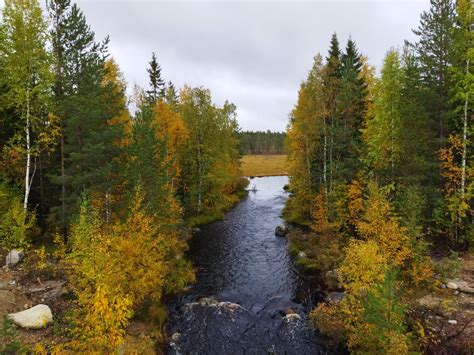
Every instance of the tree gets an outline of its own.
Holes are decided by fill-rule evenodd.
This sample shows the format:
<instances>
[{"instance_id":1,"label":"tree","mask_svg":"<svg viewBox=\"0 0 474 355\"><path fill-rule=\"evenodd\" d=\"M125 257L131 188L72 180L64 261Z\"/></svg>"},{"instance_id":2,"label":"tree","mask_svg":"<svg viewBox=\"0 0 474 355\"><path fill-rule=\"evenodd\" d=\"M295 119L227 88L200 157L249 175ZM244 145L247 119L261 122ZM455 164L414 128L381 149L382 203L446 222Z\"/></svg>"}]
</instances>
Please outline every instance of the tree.
<instances>
[{"instance_id":1,"label":"tree","mask_svg":"<svg viewBox=\"0 0 474 355\"><path fill-rule=\"evenodd\" d=\"M81 194L86 191L95 194L105 201L111 189L116 183L112 178L118 161L116 158L122 154L122 147L118 143L124 136L123 122L109 123L124 110L123 92L118 81L106 80L107 70L112 69L106 65L108 37L101 43L96 42L83 14L75 4L68 9L68 1L61 0L50 4L54 22L53 33L55 52L56 83L55 90L55 106L62 123L63 144L60 173L52 180L61 185L62 190L61 207L63 233L67 231L68 220L67 215L77 211L77 202ZM107 206L107 202L103 202L102 206ZM106 208L103 213L107 216Z\"/></svg>"},{"instance_id":2,"label":"tree","mask_svg":"<svg viewBox=\"0 0 474 355\"><path fill-rule=\"evenodd\" d=\"M165 97L165 82L161 76L161 68L157 61L155 52L153 52L151 61L149 63L149 68L146 69L149 75L149 82L150 88L147 92L147 97L148 101L152 104Z\"/></svg>"},{"instance_id":3,"label":"tree","mask_svg":"<svg viewBox=\"0 0 474 355\"><path fill-rule=\"evenodd\" d=\"M27 209L32 185L35 174L40 145L40 123L46 113L47 102L49 98L49 86L51 81L50 70L50 56L46 49L46 26L39 3L35 0L22 1L7 0L3 12L3 24L5 36L5 45L1 48L4 52L1 56L3 57L7 79L8 92L6 93L8 100L13 107L18 118L22 121L21 125L24 135L18 136L15 140L24 146L24 153L26 157L25 171L23 209Z\"/></svg>"},{"instance_id":4,"label":"tree","mask_svg":"<svg viewBox=\"0 0 474 355\"><path fill-rule=\"evenodd\" d=\"M401 127L402 85L402 71L398 52L393 49L387 53L384 62L381 78L377 83L375 90L375 98L373 110L373 118L368 120L365 131L368 154L368 158L371 162L371 165L380 171L387 171L393 183L396 166L398 166L401 155L401 150L400 146L402 138L401 133Z\"/></svg>"},{"instance_id":5,"label":"tree","mask_svg":"<svg viewBox=\"0 0 474 355\"><path fill-rule=\"evenodd\" d=\"M417 55L421 65L423 82L429 90L429 98L426 102L426 107L430 113L433 121L437 123L438 149L443 145L452 125L449 121L450 117L450 102L449 88L452 82L452 78L449 68L454 64L455 48L454 44L455 36L455 9L452 0L430 0L431 5L429 11L425 11L421 14L419 27L412 32L419 37L415 46Z\"/></svg>"},{"instance_id":6,"label":"tree","mask_svg":"<svg viewBox=\"0 0 474 355\"><path fill-rule=\"evenodd\" d=\"M237 134L238 126L236 119L235 106L227 102L221 108L212 103L210 91L201 87L197 88L186 87L181 91L180 100L180 114L184 121L189 134L183 152L181 165L183 170L181 182L179 189L188 216L222 214L223 208L229 207L236 199L235 195L239 173L238 169L239 165L238 140Z\"/></svg>"},{"instance_id":7,"label":"tree","mask_svg":"<svg viewBox=\"0 0 474 355\"><path fill-rule=\"evenodd\" d=\"M339 110L341 114L339 123L336 127L335 138L335 148L336 150L334 159L338 162L334 173L339 179L343 179L347 182L353 178L359 167L359 163L358 156L361 149L361 132L366 112L365 101L366 91L366 84L362 74L363 63L353 40L349 38L345 51L342 56L342 78L341 87L338 94L338 98Z\"/></svg>"}]
</instances>

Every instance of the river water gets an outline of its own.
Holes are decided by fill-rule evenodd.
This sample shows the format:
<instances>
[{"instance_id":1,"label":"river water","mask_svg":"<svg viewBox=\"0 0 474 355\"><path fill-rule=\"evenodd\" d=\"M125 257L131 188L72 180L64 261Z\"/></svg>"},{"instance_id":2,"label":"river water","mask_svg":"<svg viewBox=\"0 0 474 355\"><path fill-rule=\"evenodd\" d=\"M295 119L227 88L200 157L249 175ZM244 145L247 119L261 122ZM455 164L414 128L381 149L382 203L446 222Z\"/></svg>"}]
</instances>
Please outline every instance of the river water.
<instances>
[{"instance_id":1,"label":"river water","mask_svg":"<svg viewBox=\"0 0 474 355\"><path fill-rule=\"evenodd\" d=\"M191 239L188 255L197 270L197 281L188 292L171 303L167 330L171 339L167 351L172 354L321 354L330 353L320 343L320 335L309 325L307 314L318 296L310 292L310 286L298 273L289 254L287 238L275 237L275 228L283 222L281 215L288 194L282 188L289 181L286 176L253 178L250 185L258 190L253 191L228 213L225 219L202 227Z\"/></svg>"}]
</instances>

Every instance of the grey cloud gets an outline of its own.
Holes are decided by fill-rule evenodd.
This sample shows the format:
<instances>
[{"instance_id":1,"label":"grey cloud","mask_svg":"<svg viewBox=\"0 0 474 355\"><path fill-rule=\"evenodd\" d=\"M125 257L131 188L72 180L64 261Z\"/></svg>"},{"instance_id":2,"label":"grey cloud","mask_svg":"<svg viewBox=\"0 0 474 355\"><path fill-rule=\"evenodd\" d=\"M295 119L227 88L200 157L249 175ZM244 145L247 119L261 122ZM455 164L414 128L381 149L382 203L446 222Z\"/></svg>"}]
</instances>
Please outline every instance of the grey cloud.
<instances>
[{"instance_id":1,"label":"grey cloud","mask_svg":"<svg viewBox=\"0 0 474 355\"><path fill-rule=\"evenodd\" d=\"M211 89L215 101L221 104L227 99L237 105L239 123L245 129L261 129L282 130L286 128L288 114L296 102L299 85L306 76L316 53L326 54L331 34L336 31L343 47L349 35L355 40L360 51L369 57L370 63L379 66L389 47L402 45L404 39L412 39L411 29L417 26L420 12L430 6L427 1L373 1L291 2L219 2L77 1L99 39L109 34L111 38L110 52L119 64L129 84L147 85L146 67L152 51L156 50L165 80L171 80L177 85L202 85Z\"/></svg>"}]
</instances>

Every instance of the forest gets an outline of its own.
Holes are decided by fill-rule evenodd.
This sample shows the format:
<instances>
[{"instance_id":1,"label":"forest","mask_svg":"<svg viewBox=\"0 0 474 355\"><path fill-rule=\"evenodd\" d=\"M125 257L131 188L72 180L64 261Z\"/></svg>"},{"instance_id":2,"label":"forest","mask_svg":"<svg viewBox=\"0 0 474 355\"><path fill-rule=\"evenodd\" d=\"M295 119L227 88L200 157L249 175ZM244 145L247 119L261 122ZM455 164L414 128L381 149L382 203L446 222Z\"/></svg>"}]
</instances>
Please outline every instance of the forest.
<instances>
[{"instance_id":1,"label":"forest","mask_svg":"<svg viewBox=\"0 0 474 355\"><path fill-rule=\"evenodd\" d=\"M243 155L285 155L285 143L286 134L283 132L274 132L267 130L269 131L243 131L239 132L240 144L240 153Z\"/></svg>"},{"instance_id":2,"label":"forest","mask_svg":"<svg viewBox=\"0 0 474 355\"><path fill-rule=\"evenodd\" d=\"M287 144L291 197L285 208L286 220L304 227L305 232L294 233L292 249L304 251L308 257L298 261L312 272L334 277L335 289L344 290L342 299L320 303L311 314L313 324L354 353L395 353L424 352L439 353L448 337L441 339L436 337L425 316L417 314L416 299L456 272L460 262L458 256L472 248L474 233L472 221L473 194L474 190L472 156L472 97L474 88L472 62L474 55L472 27L472 3L468 1L432 0L429 10L422 13L418 28L413 30L417 40L387 51L379 76L351 37L342 49L336 34L332 36L327 56L317 55L305 81L301 85L296 106L292 112L288 131ZM468 353L473 351L469 333L459 334L469 345L450 349L446 353Z\"/></svg>"},{"instance_id":3,"label":"forest","mask_svg":"<svg viewBox=\"0 0 474 355\"><path fill-rule=\"evenodd\" d=\"M9 314L0 323L0 353L62 354L67 353L163 353L187 338L184 332L168 336L166 329L172 302L191 290L199 272L211 274L206 265L197 269L188 256L193 241L210 222L221 221L214 233L223 238L244 225L246 240L264 230L264 240L236 250L267 265L288 256L298 269L246 270L247 265L222 265L232 250L214 254L218 268L243 269L246 280L258 276L254 287L282 280L263 280L265 273L305 274L321 297L304 315L293 298L267 317L295 330L306 319L313 333L324 338L328 347L344 353L472 353L474 348L473 279L461 281L460 270L472 263L474 174L472 141L472 97L474 93L472 6L471 0L432 0L413 33L416 39L388 49L380 69L372 65L351 36L342 46L335 32L329 40L328 54L316 54L290 115L286 132L242 131L237 119L237 107L228 100L218 105L206 86L177 86L163 75L158 52L151 52L145 72L149 85L128 87L118 63L109 53L110 37L98 39L79 6L66 0L18 0L5 0L0 19L0 255L7 265L0 272L0 315ZM24 331L10 313L13 306L31 311L33 304L16 290L29 283L29 293L53 294L54 320L49 307L44 317ZM206 296L182 306L201 311L197 321L209 327L206 310L230 317L252 313L241 304ZM274 164L271 171L245 173L252 178L253 190L248 191L249 180L242 178L246 155L256 155L250 165ZM224 215L239 203L247 202L247 215L236 228ZM290 183L269 193L259 175L286 182L286 173ZM287 239L275 239L273 221L285 221L276 228ZM266 250L279 251L274 245L282 247L280 256L269 260ZM240 335L251 335L262 315ZM223 327L218 334L224 339L232 331ZM257 304L258 313L270 307ZM258 221L249 227L252 216Z\"/></svg>"},{"instance_id":4,"label":"forest","mask_svg":"<svg viewBox=\"0 0 474 355\"><path fill-rule=\"evenodd\" d=\"M159 330L164 318L163 299L183 289L194 277L192 268L183 256L190 226L218 218L239 199L246 184L239 178L239 129L234 105L228 101L222 106L214 105L209 89L185 86L178 91L170 80L165 82L154 52L147 68L149 87L135 87L132 100L137 109L131 114L123 76L116 62L108 54L109 38L97 40L82 11L68 0L47 1L47 12L43 13L38 0L6 0L0 26L0 244L6 251L14 249L28 250L31 277L42 277L48 273L60 273L68 280L74 301L64 318L61 337L70 341L37 345L37 352L106 352L114 350L123 341L124 329L137 311L145 308Z\"/></svg>"}]
</instances>

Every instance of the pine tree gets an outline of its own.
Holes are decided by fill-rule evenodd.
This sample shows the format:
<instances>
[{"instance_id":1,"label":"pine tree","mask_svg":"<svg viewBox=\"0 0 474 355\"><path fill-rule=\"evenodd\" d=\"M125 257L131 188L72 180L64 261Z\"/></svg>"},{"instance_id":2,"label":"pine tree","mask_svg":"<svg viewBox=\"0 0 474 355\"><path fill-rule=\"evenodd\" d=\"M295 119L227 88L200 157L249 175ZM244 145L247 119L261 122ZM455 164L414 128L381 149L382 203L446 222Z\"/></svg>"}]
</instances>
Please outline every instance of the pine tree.
<instances>
[{"instance_id":1,"label":"pine tree","mask_svg":"<svg viewBox=\"0 0 474 355\"><path fill-rule=\"evenodd\" d=\"M161 76L161 68L157 61L155 52L153 52L151 61L149 63L149 68L146 69L149 75L149 82L150 88L147 92L147 98L150 104L155 103L160 99L163 99L165 96L165 82Z\"/></svg>"}]
</instances>

